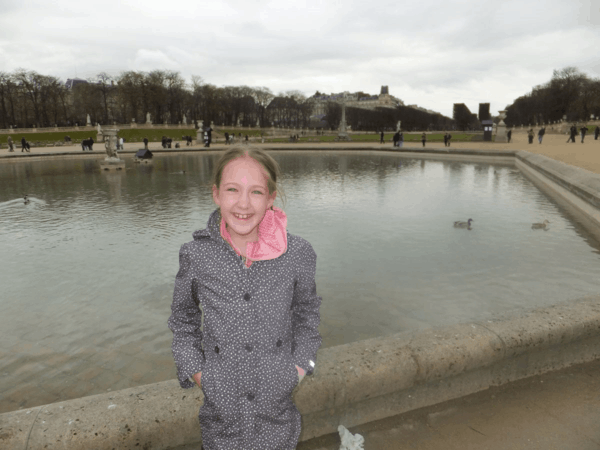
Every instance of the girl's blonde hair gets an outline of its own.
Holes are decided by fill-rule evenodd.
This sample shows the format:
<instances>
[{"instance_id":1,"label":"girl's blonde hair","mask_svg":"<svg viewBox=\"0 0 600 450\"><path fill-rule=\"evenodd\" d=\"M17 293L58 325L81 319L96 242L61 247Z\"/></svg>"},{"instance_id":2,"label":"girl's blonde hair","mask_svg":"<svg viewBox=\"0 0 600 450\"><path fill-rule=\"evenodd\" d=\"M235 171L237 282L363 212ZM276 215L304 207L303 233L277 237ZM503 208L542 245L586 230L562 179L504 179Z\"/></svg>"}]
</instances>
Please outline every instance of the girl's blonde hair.
<instances>
[{"instance_id":1,"label":"girl's blonde hair","mask_svg":"<svg viewBox=\"0 0 600 450\"><path fill-rule=\"evenodd\" d=\"M281 169L277 162L264 150L256 147L251 147L238 145L234 145L226 151L225 151L218 161L213 171L212 182L211 186L215 185L219 189L222 178L222 174L225 167L231 161L240 157L250 157L260 164L265 169L267 176L267 185L270 195L277 191L277 198L281 198L284 207L285 204L284 195L281 186L278 182L281 182Z\"/></svg>"}]
</instances>

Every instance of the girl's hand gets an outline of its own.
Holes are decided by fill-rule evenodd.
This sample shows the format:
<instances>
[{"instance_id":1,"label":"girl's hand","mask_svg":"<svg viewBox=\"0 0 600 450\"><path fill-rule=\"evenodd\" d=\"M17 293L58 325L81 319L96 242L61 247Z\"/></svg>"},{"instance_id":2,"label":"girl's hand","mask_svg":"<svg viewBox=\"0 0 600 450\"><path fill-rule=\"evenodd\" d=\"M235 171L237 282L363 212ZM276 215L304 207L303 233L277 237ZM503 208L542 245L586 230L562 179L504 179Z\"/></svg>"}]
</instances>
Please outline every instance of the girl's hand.
<instances>
[{"instance_id":1,"label":"girl's hand","mask_svg":"<svg viewBox=\"0 0 600 450\"><path fill-rule=\"evenodd\" d=\"M305 370L296 365L294 366L297 368L299 376L299 382L297 383L300 383L304 377L306 372L305 371Z\"/></svg>"},{"instance_id":2,"label":"girl's hand","mask_svg":"<svg viewBox=\"0 0 600 450\"><path fill-rule=\"evenodd\" d=\"M199 386L197 387L201 387L201 372L196 373L198 374L193 375L193 378L196 383Z\"/></svg>"}]
</instances>

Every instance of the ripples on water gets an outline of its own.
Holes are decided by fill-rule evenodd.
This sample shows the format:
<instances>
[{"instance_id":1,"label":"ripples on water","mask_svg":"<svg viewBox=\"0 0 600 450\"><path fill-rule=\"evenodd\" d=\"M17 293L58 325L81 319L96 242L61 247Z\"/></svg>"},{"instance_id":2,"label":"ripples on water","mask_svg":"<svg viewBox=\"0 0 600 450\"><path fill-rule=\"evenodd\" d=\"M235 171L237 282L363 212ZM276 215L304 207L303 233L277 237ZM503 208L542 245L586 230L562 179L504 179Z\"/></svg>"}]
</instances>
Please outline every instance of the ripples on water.
<instances>
[{"instance_id":1,"label":"ripples on water","mask_svg":"<svg viewBox=\"0 0 600 450\"><path fill-rule=\"evenodd\" d=\"M515 309L546 305L600 291L598 243L583 233L579 224L510 165L407 159L389 153L325 152L296 153L272 152L283 168L289 231L310 240L318 256L317 290L323 298L321 313L324 347L394 332L477 319ZM0 163L0 236L2 287L0 306L0 340L36 329L35 339L50 338L59 347L93 340L95 346L113 348L139 341L144 352L169 354L171 335L167 325L180 245L190 240L193 231L204 228L213 208L209 179L219 153L209 154L157 156L151 165L136 165L128 158L126 173L101 173L92 159ZM472 230L453 228L453 221L474 219ZM530 229L532 222L551 221L548 231ZM22 196L29 194L32 202L24 206Z\"/></svg>"}]
</instances>

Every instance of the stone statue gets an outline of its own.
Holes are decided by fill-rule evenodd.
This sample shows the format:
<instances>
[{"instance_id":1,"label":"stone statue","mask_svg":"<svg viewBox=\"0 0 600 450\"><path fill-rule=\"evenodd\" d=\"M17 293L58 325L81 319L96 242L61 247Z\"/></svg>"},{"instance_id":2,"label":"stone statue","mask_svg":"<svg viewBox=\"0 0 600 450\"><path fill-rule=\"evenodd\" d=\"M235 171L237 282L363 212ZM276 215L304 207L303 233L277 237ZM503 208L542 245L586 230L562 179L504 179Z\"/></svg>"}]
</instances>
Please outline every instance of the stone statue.
<instances>
[{"instance_id":1,"label":"stone statue","mask_svg":"<svg viewBox=\"0 0 600 450\"><path fill-rule=\"evenodd\" d=\"M97 132L100 134L102 134L102 131L101 126L98 122L97 125Z\"/></svg>"},{"instance_id":2,"label":"stone statue","mask_svg":"<svg viewBox=\"0 0 600 450\"><path fill-rule=\"evenodd\" d=\"M92 125L91 123L91 119L89 114L87 114L87 126L91 126Z\"/></svg>"},{"instance_id":3,"label":"stone statue","mask_svg":"<svg viewBox=\"0 0 600 450\"><path fill-rule=\"evenodd\" d=\"M259 127L260 127L260 121L258 117L257 119L256 126Z\"/></svg>"},{"instance_id":4,"label":"stone statue","mask_svg":"<svg viewBox=\"0 0 600 450\"><path fill-rule=\"evenodd\" d=\"M401 121L398 121L397 123L397 127L396 131L400 131L401 129Z\"/></svg>"},{"instance_id":5,"label":"stone statue","mask_svg":"<svg viewBox=\"0 0 600 450\"><path fill-rule=\"evenodd\" d=\"M146 124L152 124L151 117L149 112L147 112L146 117Z\"/></svg>"},{"instance_id":6,"label":"stone statue","mask_svg":"<svg viewBox=\"0 0 600 450\"><path fill-rule=\"evenodd\" d=\"M185 114L183 114L183 124L186 125L187 125L187 120Z\"/></svg>"}]
</instances>

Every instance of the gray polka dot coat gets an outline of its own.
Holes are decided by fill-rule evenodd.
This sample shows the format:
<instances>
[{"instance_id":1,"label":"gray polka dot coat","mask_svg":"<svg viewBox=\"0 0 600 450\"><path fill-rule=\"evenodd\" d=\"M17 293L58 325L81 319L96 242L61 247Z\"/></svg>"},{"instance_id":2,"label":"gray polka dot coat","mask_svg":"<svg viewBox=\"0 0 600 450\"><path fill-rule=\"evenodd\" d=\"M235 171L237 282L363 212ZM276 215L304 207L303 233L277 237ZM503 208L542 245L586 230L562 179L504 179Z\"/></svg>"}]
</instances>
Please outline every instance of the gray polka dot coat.
<instances>
[{"instance_id":1,"label":"gray polka dot coat","mask_svg":"<svg viewBox=\"0 0 600 450\"><path fill-rule=\"evenodd\" d=\"M221 215L218 208L211 215L206 229L193 233L194 240L183 245L179 254L180 267L176 277L172 309L168 324L173 333L172 349L178 373L178 378L182 388L191 388L196 384L189 378L202 371L201 382L204 398L199 414L203 445L206 450L289 450L296 448L301 428L301 416L290 396L299 381L296 365L304 369L307 377L312 375L322 339L318 331L320 320L319 310L322 299L315 293L316 254L308 241L287 232L287 250L276 259L253 261L249 268L220 234Z\"/></svg>"}]
</instances>

